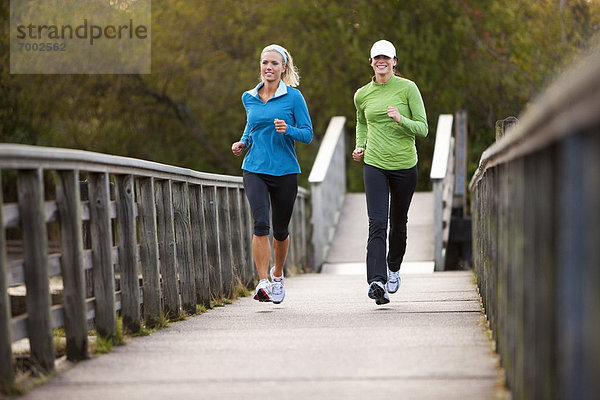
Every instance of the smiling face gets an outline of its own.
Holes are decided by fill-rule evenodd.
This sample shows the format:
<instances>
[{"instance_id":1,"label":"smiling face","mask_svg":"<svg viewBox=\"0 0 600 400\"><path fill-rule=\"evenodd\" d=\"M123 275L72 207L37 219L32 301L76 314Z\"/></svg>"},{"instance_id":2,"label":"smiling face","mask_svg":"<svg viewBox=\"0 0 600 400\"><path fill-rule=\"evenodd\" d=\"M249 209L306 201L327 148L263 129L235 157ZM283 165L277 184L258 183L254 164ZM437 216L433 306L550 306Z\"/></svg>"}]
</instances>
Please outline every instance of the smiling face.
<instances>
[{"instance_id":1,"label":"smiling face","mask_svg":"<svg viewBox=\"0 0 600 400\"><path fill-rule=\"evenodd\" d=\"M391 58L383 55L379 55L371 59L371 65L376 75L380 75L385 76L393 74L393 68L396 64L396 58Z\"/></svg>"},{"instance_id":2,"label":"smiling face","mask_svg":"<svg viewBox=\"0 0 600 400\"><path fill-rule=\"evenodd\" d=\"M274 82L279 81L283 72L285 71L286 67L283 60L283 56L278 52L273 50L264 52L261 56L261 74L263 81L268 82Z\"/></svg>"}]
</instances>

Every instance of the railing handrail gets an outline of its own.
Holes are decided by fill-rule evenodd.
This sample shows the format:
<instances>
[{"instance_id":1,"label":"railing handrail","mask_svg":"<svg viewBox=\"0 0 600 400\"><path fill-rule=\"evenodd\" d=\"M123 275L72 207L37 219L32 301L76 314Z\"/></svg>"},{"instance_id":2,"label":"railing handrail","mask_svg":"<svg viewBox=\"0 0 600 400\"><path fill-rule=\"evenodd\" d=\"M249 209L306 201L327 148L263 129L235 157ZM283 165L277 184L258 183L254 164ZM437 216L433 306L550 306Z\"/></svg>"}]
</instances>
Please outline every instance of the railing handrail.
<instances>
[{"instance_id":1,"label":"railing handrail","mask_svg":"<svg viewBox=\"0 0 600 400\"><path fill-rule=\"evenodd\" d=\"M238 184L242 183L242 176L223 175L196 171L189 169L145 160L81 150L16 144L0 144L0 168L23 169L29 168L34 169L77 169L92 172L106 172L118 174L149 175L159 179L172 179L180 181L188 181L192 183L202 183L206 181L211 181Z\"/></svg>"},{"instance_id":2,"label":"railing handrail","mask_svg":"<svg viewBox=\"0 0 600 400\"><path fill-rule=\"evenodd\" d=\"M157 179L168 179L196 184L201 184L211 181L240 187L242 183L242 176L227 175L196 171L191 169L140 159L81 150L17 144L0 144L0 168L17 169L46 169L63 170L67 169L82 170L89 172L105 172L113 174L130 174L138 176L151 176ZM305 196L309 193L306 188L299 187L299 194Z\"/></svg>"},{"instance_id":3,"label":"railing handrail","mask_svg":"<svg viewBox=\"0 0 600 400\"><path fill-rule=\"evenodd\" d=\"M345 196L346 191L345 138L344 133L345 117L337 116L331 119L309 176L309 182L311 186L312 220L313 232L312 236L314 260L314 266L318 269L326 258L339 216L339 212Z\"/></svg>"},{"instance_id":4,"label":"railing handrail","mask_svg":"<svg viewBox=\"0 0 600 400\"><path fill-rule=\"evenodd\" d=\"M434 200L434 233L434 260L435 270L438 271L445 269L445 251L447 246L449 235L449 229L454 191L454 144L452 136L452 127L454 118L452 114L441 114L438 119L436 134L435 145L430 174L430 178L433 184Z\"/></svg>"},{"instance_id":5,"label":"railing handrail","mask_svg":"<svg viewBox=\"0 0 600 400\"><path fill-rule=\"evenodd\" d=\"M450 156L451 150L453 115L451 114L441 114L438 119L438 123L436 133L435 144L430 173L430 180L444 179L446 178L448 167L448 160Z\"/></svg>"},{"instance_id":6,"label":"railing handrail","mask_svg":"<svg viewBox=\"0 0 600 400\"><path fill-rule=\"evenodd\" d=\"M331 119L318 151L317 155L314 162L308 179L309 183L320 183L325 179L330 167L333 156L338 148L336 148L341 137L343 138L344 126L346 118L342 116L336 116L331 118Z\"/></svg>"}]
</instances>

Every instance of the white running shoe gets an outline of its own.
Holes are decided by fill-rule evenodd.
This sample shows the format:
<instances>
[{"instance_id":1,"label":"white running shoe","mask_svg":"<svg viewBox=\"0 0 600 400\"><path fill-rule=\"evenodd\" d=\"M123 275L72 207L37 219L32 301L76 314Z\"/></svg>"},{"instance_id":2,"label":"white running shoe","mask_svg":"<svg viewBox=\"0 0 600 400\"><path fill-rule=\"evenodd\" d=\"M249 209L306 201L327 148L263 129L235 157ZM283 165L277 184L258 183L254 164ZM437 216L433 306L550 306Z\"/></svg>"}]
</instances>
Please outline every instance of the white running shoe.
<instances>
[{"instance_id":1,"label":"white running shoe","mask_svg":"<svg viewBox=\"0 0 600 400\"><path fill-rule=\"evenodd\" d=\"M272 281L271 294L271 299L273 303L278 304L284 300L285 296L284 278L283 273L280 278L275 278L274 273L275 267L272 267L270 271L270 276Z\"/></svg>"},{"instance_id":2,"label":"white running shoe","mask_svg":"<svg viewBox=\"0 0 600 400\"><path fill-rule=\"evenodd\" d=\"M257 300L261 302L270 302L271 300L271 283L267 280L269 279L262 279L258 284L255 290L254 296L254 300Z\"/></svg>"},{"instance_id":3,"label":"white running shoe","mask_svg":"<svg viewBox=\"0 0 600 400\"><path fill-rule=\"evenodd\" d=\"M394 271L388 270L388 272L387 289L388 293L392 294L397 292L401 284L401 278L399 275L399 271Z\"/></svg>"},{"instance_id":4,"label":"white running shoe","mask_svg":"<svg viewBox=\"0 0 600 400\"><path fill-rule=\"evenodd\" d=\"M377 305L381 305L389 303L390 301L389 297L386 291L385 285L381 282L377 281L373 281L369 287L368 296L369 298L374 299Z\"/></svg>"}]
</instances>

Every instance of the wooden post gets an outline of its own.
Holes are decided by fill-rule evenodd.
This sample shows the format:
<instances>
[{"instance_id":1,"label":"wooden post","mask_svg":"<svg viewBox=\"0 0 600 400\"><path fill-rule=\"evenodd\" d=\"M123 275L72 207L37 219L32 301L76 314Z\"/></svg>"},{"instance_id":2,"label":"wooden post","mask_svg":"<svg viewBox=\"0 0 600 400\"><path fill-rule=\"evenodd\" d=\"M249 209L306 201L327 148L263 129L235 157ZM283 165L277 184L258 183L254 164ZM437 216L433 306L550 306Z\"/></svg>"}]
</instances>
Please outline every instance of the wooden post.
<instances>
[{"instance_id":1,"label":"wooden post","mask_svg":"<svg viewBox=\"0 0 600 400\"><path fill-rule=\"evenodd\" d=\"M294 208L293 221L294 219L293 236L293 241L292 245L294 249L294 268L298 273L302 272L302 252L301 247L302 233L301 235L302 227L302 219L301 209L302 197L297 196Z\"/></svg>"},{"instance_id":2,"label":"wooden post","mask_svg":"<svg viewBox=\"0 0 600 400\"><path fill-rule=\"evenodd\" d=\"M117 206L117 220L119 247L119 262L121 269L121 311L124 326L132 333L136 333L140 331L141 327L141 321L138 268L139 263L137 249L137 241L135 207L134 180L133 175L115 175Z\"/></svg>"},{"instance_id":3,"label":"wooden post","mask_svg":"<svg viewBox=\"0 0 600 400\"><path fill-rule=\"evenodd\" d=\"M62 254L61 270L64 289L64 324L67 346L66 351L67 359L74 361L89 358L88 348L86 294L85 278L83 260L83 246L79 172L72 170L64 170L58 172L60 181L57 190L57 202L60 218Z\"/></svg>"},{"instance_id":4,"label":"wooden post","mask_svg":"<svg viewBox=\"0 0 600 400\"><path fill-rule=\"evenodd\" d=\"M524 250L525 240L524 233L525 204L529 199L523 198L526 185L524 181L524 159L517 159L509 162L510 190L509 218L510 238L507 259L509 263L509 290L508 305L509 313L508 326L510 330L509 350L513 365L512 372L512 392L515 398L524 398L525 382L523 382L524 371L524 356L527 349L524 344L525 330L525 324L524 315L525 304L524 300L526 287L524 283ZM527 268L531 268L528 264Z\"/></svg>"},{"instance_id":5,"label":"wooden post","mask_svg":"<svg viewBox=\"0 0 600 400\"><path fill-rule=\"evenodd\" d=\"M298 274L297 250L297 246L299 237L297 234L297 211L297 203L298 197L296 197L294 206L290 221L289 228L289 237L290 239L288 252L286 266L286 270L291 274Z\"/></svg>"},{"instance_id":6,"label":"wooden post","mask_svg":"<svg viewBox=\"0 0 600 400\"><path fill-rule=\"evenodd\" d=\"M174 220L172 200L172 185L170 180L156 181L156 196L158 228L159 251L161 263L161 272L163 284L164 304L164 308L165 314L172 318L180 315L181 304L179 294L178 278L175 254L175 243Z\"/></svg>"},{"instance_id":7,"label":"wooden post","mask_svg":"<svg viewBox=\"0 0 600 400\"><path fill-rule=\"evenodd\" d=\"M230 209L228 188L224 187L217 187L217 194L219 209L218 217L219 229L219 236L221 263L221 271L223 284L224 296L230 298L232 297L234 290L233 259L232 254L232 246L230 220Z\"/></svg>"},{"instance_id":8,"label":"wooden post","mask_svg":"<svg viewBox=\"0 0 600 400\"><path fill-rule=\"evenodd\" d=\"M26 304L28 313L27 328L30 344L32 361L46 372L54 371L54 354L52 321L50 311L51 304L49 291L47 233L45 220L43 174L41 169L18 171L18 187L19 209L23 239L23 246L25 277L27 291L26 298Z\"/></svg>"},{"instance_id":9,"label":"wooden post","mask_svg":"<svg viewBox=\"0 0 600 400\"><path fill-rule=\"evenodd\" d=\"M248 279L245 283L248 287L253 287L257 281L258 277L256 269L254 265L253 252L252 248L253 232L253 220L251 211L249 203L244 195L244 213L245 239L247 268L248 272Z\"/></svg>"},{"instance_id":10,"label":"wooden post","mask_svg":"<svg viewBox=\"0 0 600 400\"><path fill-rule=\"evenodd\" d=\"M173 201L174 217L176 240L176 250L177 264L179 273L182 304L183 309L189 314L196 314L196 298L195 277L193 265L193 255L192 248L190 212L189 191L187 183L178 183L173 183Z\"/></svg>"},{"instance_id":11,"label":"wooden post","mask_svg":"<svg viewBox=\"0 0 600 400\"><path fill-rule=\"evenodd\" d=\"M110 214L110 206L109 177L107 173L90 173L88 179L89 189L92 249L93 273L95 304L95 323L98 334L104 337L111 338L115 336L116 332L115 297L115 287L114 270L112 256L112 234Z\"/></svg>"},{"instance_id":12,"label":"wooden post","mask_svg":"<svg viewBox=\"0 0 600 400\"><path fill-rule=\"evenodd\" d=\"M241 218L241 211L240 192L238 188L230 188L229 191L230 221L231 235L230 240L232 251L233 286L235 291L235 287L238 283L243 281L245 269L244 266L244 260L243 229Z\"/></svg>"},{"instance_id":13,"label":"wooden post","mask_svg":"<svg viewBox=\"0 0 600 400\"><path fill-rule=\"evenodd\" d=\"M455 173L454 196L458 199L453 204L454 209L458 206L460 207L464 215L466 215L467 209L467 145L468 141L467 134L467 111L462 110L455 113Z\"/></svg>"},{"instance_id":14,"label":"wooden post","mask_svg":"<svg viewBox=\"0 0 600 400\"><path fill-rule=\"evenodd\" d=\"M301 204L302 198L297 196L294 207L294 211L292 217L291 238L292 260L292 264L295 273L301 273L301 227L302 223L301 216Z\"/></svg>"},{"instance_id":15,"label":"wooden post","mask_svg":"<svg viewBox=\"0 0 600 400\"><path fill-rule=\"evenodd\" d=\"M154 327L160 318L161 310L161 296L158 243L157 234L157 218L154 197L154 182L153 178L138 178L137 184L138 212L138 221L140 240L140 258L142 270L143 284L143 299L144 319L147 325Z\"/></svg>"},{"instance_id":16,"label":"wooden post","mask_svg":"<svg viewBox=\"0 0 600 400\"><path fill-rule=\"evenodd\" d=\"M597 204L588 204L588 186L595 186L598 182L586 182L584 166L584 150L587 146L581 134L573 134L565 139L560 145L559 156L556 161L560 166L557 177L556 195L559 199L557 220L558 224L557 275L558 282L556 295L558 299L557 316L558 379L559 393L558 398L584 398L590 392L586 386L591 386L584 379L587 371L584 371L585 353L594 349L584 348L585 342L584 328L586 328L590 317L585 313L592 311L585 304L584 289L589 286L586 281L588 269L598 268L598 265L588 265L588 255L585 248L589 242L586 236L591 233L587 226L590 216L587 207L596 208ZM595 380L598 376L597 368L593 373ZM593 245L598 246L597 237ZM598 222L594 221L590 225Z\"/></svg>"},{"instance_id":17,"label":"wooden post","mask_svg":"<svg viewBox=\"0 0 600 400\"><path fill-rule=\"evenodd\" d=\"M193 255L193 260L196 294L196 302L210 309L210 293L209 272L204 235L206 234L204 219L204 208L202 204L202 185L194 185L189 188L190 194L190 213Z\"/></svg>"},{"instance_id":18,"label":"wooden post","mask_svg":"<svg viewBox=\"0 0 600 400\"><path fill-rule=\"evenodd\" d=\"M80 196L82 211L82 218L86 218L82 222L82 238L84 251L92 248L90 227L89 208L89 192L88 181L79 181L80 191ZM86 299L93 297L93 269L84 269L86 293ZM87 216L83 217L83 211L87 205Z\"/></svg>"},{"instance_id":19,"label":"wooden post","mask_svg":"<svg viewBox=\"0 0 600 400\"><path fill-rule=\"evenodd\" d=\"M240 226L241 242L244 249L244 256L241 267L244 272L242 275L242 286L247 287L253 283L253 264L251 242L252 234L249 226L250 222L249 210L243 187L239 189L240 211Z\"/></svg>"},{"instance_id":20,"label":"wooden post","mask_svg":"<svg viewBox=\"0 0 600 400\"><path fill-rule=\"evenodd\" d=\"M11 314L10 307L10 302L7 290L8 286L7 271L6 248L6 243L3 212L3 198L1 174L0 176L0 387L6 387L12 385L14 381L14 375L12 359L12 346L10 323Z\"/></svg>"},{"instance_id":21,"label":"wooden post","mask_svg":"<svg viewBox=\"0 0 600 400\"><path fill-rule=\"evenodd\" d=\"M586 262L584 285L582 289L583 303L585 308L582 346L585 350L583 361L584 376L582 380L587 383L583 393L589 394L590 398L600 398L600 382L597 378L598 368L600 357L600 344L597 339L600 335L600 281L600 248L597 244L600 240L600 211L597 206L600 202L600 188L598 184L600 180L600 139L597 131L587 133L584 145L583 164L585 188L585 192L587 197L585 215L587 215L585 242Z\"/></svg>"},{"instance_id":22,"label":"wooden post","mask_svg":"<svg viewBox=\"0 0 600 400\"><path fill-rule=\"evenodd\" d=\"M443 180L440 179L432 180L434 199L434 242L434 263L436 272L444 269L443 244Z\"/></svg>"},{"instance_id":23,"label":"wooden post","mask_svg":"<svg viewBox=\"0 0 600 400\"><path fill-rule=\"evenodd\" d=\"M300 239L301 245L300 250L301 256L300 261L303 267L303 271L306 272L313 270L313 266L309 264L308 251L309 253L308 246L309 246L307 230L307 219L306 208L307 198L303 196L300 199L300 218L301 222Z\"/></svg>"},{"instance_id":24,"label":"wooden post","mask_svg":"<svg viewBox=\"0 0 600 400\"><path fill-rule=\"evenodd\" d=\"M204 199L203 203L204 207L205 223L205 233L207 257L209 272L211 296L216 299L223 295L223 284L221 272L219 238L218 212L216 190L216 186L205 186L203 190Z\"/></svg>"}]
</instances>

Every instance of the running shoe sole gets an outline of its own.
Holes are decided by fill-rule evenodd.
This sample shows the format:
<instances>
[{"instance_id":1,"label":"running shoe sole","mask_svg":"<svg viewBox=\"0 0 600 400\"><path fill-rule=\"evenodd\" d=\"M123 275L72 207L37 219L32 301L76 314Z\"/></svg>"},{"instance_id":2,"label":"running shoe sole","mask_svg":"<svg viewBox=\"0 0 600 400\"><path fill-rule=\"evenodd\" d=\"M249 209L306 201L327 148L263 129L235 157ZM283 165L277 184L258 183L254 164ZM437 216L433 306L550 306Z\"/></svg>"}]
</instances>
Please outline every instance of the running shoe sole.
<instances>
[{"instance_id":1,"label":"running shoe sole","mask_svg":"<svg viewBox=\"0 0 600 400\"><path fill-rule=\"evenodd\" d=\"M386 297L385 289L374 282L370 284L370 288L368 293L368 297L375 300L377 305L381 305L386 304L390 302L390 298Z\"/></svg>"},{"instance_id":2,"label":"running shoe sole","mask_svg":"<svg viewBox=\"0 0 600 400\"><path fill-rule=\"evenodd\" d=\"M271 299L268 293L263 289L259 289L255 294L254 296L254 300L258 300L260 302L269 302L272 300Z\"/></svg>"},{"instance_id":3,"label":"running shoe sole","mask_svg":"<svg viewBox=\"0 0 600 400\"><path fill-rule=\"evenodd\" d=\"M376 300L376 304L379 305L381 305L386 304L390 302L390 299L384 295L385 296L381 298Z\"/></svg>"}]
</instances>

